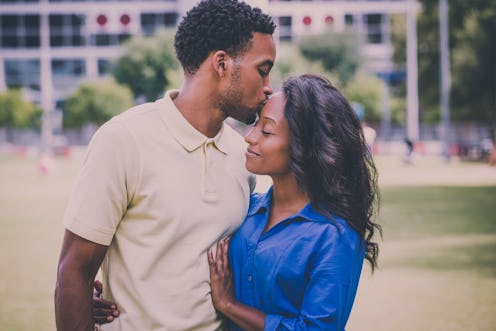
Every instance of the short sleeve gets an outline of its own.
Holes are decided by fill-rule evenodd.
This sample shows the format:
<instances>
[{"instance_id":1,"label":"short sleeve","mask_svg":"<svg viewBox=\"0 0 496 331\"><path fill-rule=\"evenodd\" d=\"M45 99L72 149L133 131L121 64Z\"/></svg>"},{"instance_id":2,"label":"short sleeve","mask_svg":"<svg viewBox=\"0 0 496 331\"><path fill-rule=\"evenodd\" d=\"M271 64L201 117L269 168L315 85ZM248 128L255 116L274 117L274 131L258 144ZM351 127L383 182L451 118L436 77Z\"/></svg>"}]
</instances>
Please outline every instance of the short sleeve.
<instances>
[{"instance_id":1,"label":"short sleeve","mask_svg":"<svg viewBox=\"0 0 496 331\"><path fill-rule=\"evenodd\" d=\"M106 246L110 245L116 229L126 211L133 188L137 181L139 170L139 156L134 139L123 124L113 120L105 124L96 132L89 145L82 168L67 206L63 221L66 229L86 239Z\"/></svg>"}]
</instances>

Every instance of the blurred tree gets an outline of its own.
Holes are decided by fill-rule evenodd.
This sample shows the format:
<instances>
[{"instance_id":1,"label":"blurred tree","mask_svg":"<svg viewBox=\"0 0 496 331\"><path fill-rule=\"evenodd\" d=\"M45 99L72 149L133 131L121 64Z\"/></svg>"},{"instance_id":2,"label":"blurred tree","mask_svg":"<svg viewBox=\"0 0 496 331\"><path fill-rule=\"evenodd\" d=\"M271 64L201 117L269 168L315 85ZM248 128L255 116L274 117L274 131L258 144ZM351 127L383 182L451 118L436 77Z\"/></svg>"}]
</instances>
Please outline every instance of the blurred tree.
<instances>
[{"instance_id":1,"label":"blurred tree","mask_svg":"<svg viewBox=\"0 0 496 331\"><path fill-rule=\"evenodd\" d=\"M398 97L392 96L390 101L391 113L391 123L396 124L400 124L404 126L406 125L406 101L405 97Z\"/></svg>"},{"instance_id":2,"label":"blurred tree","mask_svg":"<svg viewBox=\"0 0 496 331\"><path fill-rule=\"evenodd\" d=\"M116 60L113 66L113 75L119 83L126 85L130 88L135 98L143 97L148 101L153 101L163 94L170 81L168 76L170 71L178 68L178 63L173 46L173 34L169 31L163 31L152 37L135 36L125 46L125 54Z\"/></svg>"},{"instance_id":3,"label":"blurred tree","mask_svg":"<svg viewBox=\"0 0 496 331\"><path fill-rule=\"evenodd\" d=\"M454 119L463 121L473 119L491 123L493 135L496 128L496 1L473 1L479 3L473 8L464 2L464 10L455 14L461 15L460 19L454 16L453 21L459 28L454 31L455 46L452 51L453 87L452 91L453 109L456 110L453 115Z\"/></svg>"},{"instance_id":4,"label":"blurred tree","mask_svg":"<svg viewBox=\"0 0 496 331\"><path fill-rule=\"evenodd\" d=\"M293 43L287 42L283 42L278 45L278 50L277 59L274 67L271 72L271 80L274 90L278 90L282 86L282 82L290 76L296 76L307 73L312 73L324 75L331 80L334 84L339 85L340 82L331 73L327 72L320 61L312 61L303 56L298 46Z\"/></svg>"},{"instance_id":5,"label":"blurred tree","mask_svg":"<svg viewBox=\"0 0 496 331\"><path fill-rule=\"evenodd\" d=\"M93 124L98 125L102 124L108 120L113 116L129 108L133 105L133 99L131 91L126 87L118 84L112 80L103 80L101 81L81 84L76 91L67 98L63 105L63 126L66 128L80 128L86 124Z\"/></svg>"},{"instance_id":6,"label":"blurred tree","mask_svg":"<svg viewBox=\"0 0 496 331\"><path fill-rule=\"evenodd\" d=\"M390 16L391 20L391 41L394 47L393 57L393 61L401 67L405 67L406 61L406 18L404 14L393 14Z\"/></svg>"},{"instance_id":7,"label":"blurred tree","mask_svg":"<svg viewBox=\"0 0 496 331\"><path fill-rule=\"evenodd\" d=\"M451 116L453 120L464 121L468 120L490 123L493 135L496 128L496 57L496 2L492 0L449 0L449 23L452 83L451 104ZM423 7L418 18L418 30L419 90L421 117L421 121L439 121L440 90L439 63L439 0L419 0ZM405 38L401 31L393 30L393 43L395 52L393 57L398 64L404 64L405 54Z\"/></svg>"},{"instance_id":8,"label":"blurred tree","mask_svg":"<svg viewBox=\"0 0 496 331\"><path fill-rule=\"evenodd\" d=\"M307 36L302 38L299 44L301 52L306 58L312 61L320 60L326 71L336 74L344 87L354 75L360 64L360 60L358 46L358 41L356 35L351 32L339 33L328 32L321 35Z\"/></svg>"},{"instance_id":9,"label":"blurred tree","mask_svg":"<svg viewBox=\"0 0 496 331\"><path fill-rule=\"evenodd\" d=\"M359 72L353 78L344 89L344 94L350 102L359 102L364 108L365 115L363 119L367 122L379 122L381 118L381 96L383 83L380 79L365 73Z\"/></svg>"},{"instance_id":10,"label":"blurred tree","mask_svg":"<svg viewBox=\"0 0 496 331\"><path fill-rule=\"evenodd\" d=\"M23 95L22 91L18 89L9 89L3 93L0 93L0 127L13 128L37 128L40 126L40 122L42 111L38 106L33 103L26 100Z\"/></svg>"}]
</instances>

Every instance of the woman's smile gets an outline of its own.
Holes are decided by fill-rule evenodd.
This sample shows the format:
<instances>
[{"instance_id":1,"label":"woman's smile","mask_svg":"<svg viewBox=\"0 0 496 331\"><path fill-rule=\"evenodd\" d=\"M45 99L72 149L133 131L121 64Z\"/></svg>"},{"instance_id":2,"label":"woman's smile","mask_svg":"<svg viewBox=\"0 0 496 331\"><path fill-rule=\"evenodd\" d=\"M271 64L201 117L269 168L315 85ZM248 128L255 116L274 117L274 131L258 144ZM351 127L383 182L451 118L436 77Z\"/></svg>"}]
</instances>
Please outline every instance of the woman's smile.
<instances>
[{"instance_id":1,"label":"woman's smile","mask_svg":"<svg viewBox=\"0 0 496 331\"><path fill-rule=\"evenodd\" d=\"M246 154L245 154L247 158L252 157L259 157L260 155L260 154L253 151L252 149L248 148Z\"/></svg>"}]
</instances>

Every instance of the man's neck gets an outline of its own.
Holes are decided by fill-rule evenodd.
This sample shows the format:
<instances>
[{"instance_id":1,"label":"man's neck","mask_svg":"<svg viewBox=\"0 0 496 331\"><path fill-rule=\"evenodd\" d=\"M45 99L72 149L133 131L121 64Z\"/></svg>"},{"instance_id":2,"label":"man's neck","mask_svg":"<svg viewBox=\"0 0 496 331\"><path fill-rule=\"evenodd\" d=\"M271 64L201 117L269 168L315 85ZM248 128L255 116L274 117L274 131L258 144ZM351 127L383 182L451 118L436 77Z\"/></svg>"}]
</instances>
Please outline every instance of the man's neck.
<instances>
[{"instance_id":1,"label":"man's neck","mask_svg":"<svg viewBox=\"0 0 496 331\"><path fill-rule=\"evenodd\" d=\"M184 117L193 127L206 136L210 138L215 137L222 128L222 124L226 117L218 108L217 104L217 98L215 91L205 88L207 85L203 82L201 78L190 79L186 78L177 97L173 101L178 109Z\"/></svg>"}]
</instances>

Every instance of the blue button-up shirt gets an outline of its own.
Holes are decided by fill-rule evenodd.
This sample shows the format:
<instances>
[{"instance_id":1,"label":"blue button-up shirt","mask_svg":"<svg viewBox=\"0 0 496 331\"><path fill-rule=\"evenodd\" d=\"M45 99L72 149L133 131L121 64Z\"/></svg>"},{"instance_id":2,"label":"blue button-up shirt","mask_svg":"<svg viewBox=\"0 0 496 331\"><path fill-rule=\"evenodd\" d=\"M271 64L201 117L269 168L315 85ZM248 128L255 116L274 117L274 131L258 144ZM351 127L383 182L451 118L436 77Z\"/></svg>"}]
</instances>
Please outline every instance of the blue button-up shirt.
<instances>
[{"instance_id":1,"label":"blue button-up shirt","mask_svg":"<svg viewBox=\"0 0 496 331\"><path fill-rule=\"evenodd\" d=\"M272 190L265 194L252 194L247 219L231 239L230 256L237 300L267 314L265 321L265 330L344 330L355 297L364 257L364 242L360 240L358 235L343 219L333 215L332 220L315 211L309 204L297 214L284 220L262 234L268 219ZM230 330L240 330L236 325L230 325Z\"/></svg>"}]
</instances>

